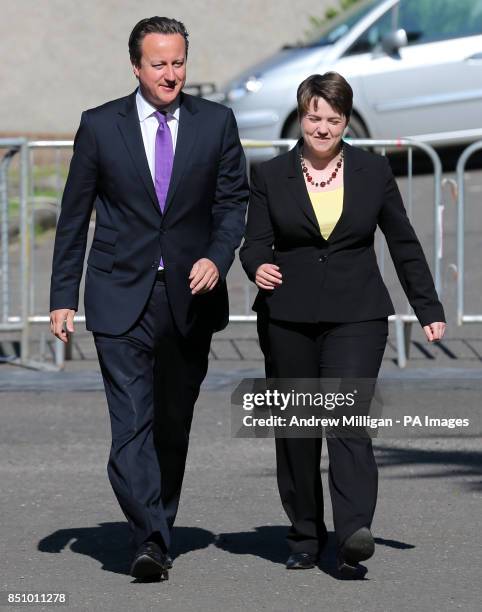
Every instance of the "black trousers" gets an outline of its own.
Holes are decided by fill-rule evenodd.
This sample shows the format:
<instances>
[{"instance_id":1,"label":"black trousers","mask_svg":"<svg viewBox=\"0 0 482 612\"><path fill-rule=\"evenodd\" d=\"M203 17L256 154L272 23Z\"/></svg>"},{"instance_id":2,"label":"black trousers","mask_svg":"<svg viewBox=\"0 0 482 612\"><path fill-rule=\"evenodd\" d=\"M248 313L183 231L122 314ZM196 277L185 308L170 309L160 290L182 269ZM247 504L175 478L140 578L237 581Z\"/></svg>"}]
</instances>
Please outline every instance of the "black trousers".
<instances>
[{"instance_id":1,"label":"black trousers","mask_svg":"<svg viewBox=\"0 0 482 612\"><path fill-rule=\"evenodd\" d=\"M128 332L118 337L95 333L94 338L103 377L109 410L112 434L112 444L107 469L112 487L133 534L133 540L137 547L147 538L153 537L167 550L170 544L170 533L177 513L185 467L193 409L202 382L207 372L209 348L212 334L211 330L201 330L187 339L181 336L174 323L164 282L156 281L148 302L139 320Z\"/></svg>"},{"instance_id":2,"label":"black trousers","mask_svg":"<svg viewBox=\"0 0 482 612\"><path fill-rule=\"evenodd\" d=\"M352 323L293 323L273 320L258 314L258 331L262 350L265 356L266 374L268 378L377 378L387 340L388 322L386 318ZM277 478L281 501L291 523L287 541L292 552L309 552L317 554L327 538L324 520L323 495L320 468L322 438L284 438L276 437ZM378 472L369 435L348 437L327 437L329 460L329 483L335 531L339 546L360 527L371 525L376 505L378 482Z\"/></svg>"}]
</instances>

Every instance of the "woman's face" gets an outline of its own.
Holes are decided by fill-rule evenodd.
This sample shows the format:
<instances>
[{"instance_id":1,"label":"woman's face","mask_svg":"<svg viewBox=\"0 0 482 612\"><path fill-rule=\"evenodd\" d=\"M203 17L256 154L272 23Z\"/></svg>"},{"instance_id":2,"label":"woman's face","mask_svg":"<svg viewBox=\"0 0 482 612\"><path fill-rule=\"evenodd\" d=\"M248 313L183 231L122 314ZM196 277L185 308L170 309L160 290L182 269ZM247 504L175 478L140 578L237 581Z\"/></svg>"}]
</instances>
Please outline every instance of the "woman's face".
<instances>
[{"instance_id":1,"label":"woman's face","mask_svg":"<svg viewBox=\"0 0 482 612\"><path fill-rule=\"evenodd\" d=\"M329 157L337 153L347 122L345 116L333 109L324 98L318 97L311 100L307 111L301 120L301 130L304 141L304 146L310 150L313 155L324 158Z\"/></svg>"}]
</instances>

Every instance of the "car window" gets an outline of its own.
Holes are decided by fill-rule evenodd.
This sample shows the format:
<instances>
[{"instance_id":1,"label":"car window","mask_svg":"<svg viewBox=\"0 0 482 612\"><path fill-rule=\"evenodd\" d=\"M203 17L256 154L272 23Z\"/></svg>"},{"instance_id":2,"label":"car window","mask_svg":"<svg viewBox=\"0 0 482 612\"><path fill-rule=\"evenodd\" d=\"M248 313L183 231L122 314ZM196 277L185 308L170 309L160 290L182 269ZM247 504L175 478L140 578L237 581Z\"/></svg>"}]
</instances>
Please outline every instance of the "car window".
<instances>
[{"instance_id":1,"label":"car window","mask_svg":"<svg viewBox=\"0 0 482 612\"><path fill-rule=\"evenodd\" d=\"M409 45L433 42L442 40L482 34L482 0L401 0L399 7L399 15L398 26L406 31Z\"/></svg>"},{"instance_id":2,"label":"car window","mask_svg":"<svg viewBox=\"0 0 482 612\"><path fill-rule=\"evenodd\" d=\"M383 36L394 29L393 17L394 18L393 10L389 10L368 28L353 44L345 53L345 55L352 55L372 52L379 44Z\"/></svg>"},{"instance_id":3,"label":"car window","mask_svg":"<svg viewBox=\"0 0 482 612\"><path fill-rule=\"evenodd\" d=\"M367 14L370 12L375 5L380 4L381 0L368 0L359 7L354 7L352 11L346 14L344 13L337 18L323 31L314 35L304 46L321 46L334 44L336 42Z\"/></svg>"}]
</instances>

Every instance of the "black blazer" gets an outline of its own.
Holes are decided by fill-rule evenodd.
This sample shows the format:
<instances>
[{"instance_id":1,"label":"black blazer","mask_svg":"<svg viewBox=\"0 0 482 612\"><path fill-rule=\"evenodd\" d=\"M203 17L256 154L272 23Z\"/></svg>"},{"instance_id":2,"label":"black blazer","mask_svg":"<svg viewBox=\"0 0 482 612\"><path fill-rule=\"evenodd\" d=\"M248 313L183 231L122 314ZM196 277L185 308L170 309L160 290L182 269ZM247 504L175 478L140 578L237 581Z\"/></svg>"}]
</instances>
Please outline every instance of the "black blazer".
<instances>
[{"instance_id":1,"label":"black blazer","mask_svg":"<svg viewBox=\"0 0 482 612\"><path fill-rule=\"evenodd\" d=\"M250 279L254 280L257 268L265 262L279 265L284 281L272 291L260 290L252 309L265 312L273 319L298 322L349 322L381 318L394 313L394 308L378 267L374 247L374 236L377 224L383 231L402 286L422 326L437 321L445 321L443 308L437 297L430 271L420 244L406 214L398 188L386 158L343 143L344 151L344 190L343 213L327 241L322 237L305 184L299 161L300 140L293 150L260 165L253 174L246 237L240 252L242 264Z\"/></svg>"},{"instance_id":2,"label":"black blazer","mask_svg":"<svg viewBox=\"0 0 482 612\"><path fill-rule=\"evenodd\" d=\"M89 221L95 200L96 226L86 274L85 303L87 329L108 334L121 334L134 324L146 304L153 285L162 249L168 296L177 325L183 334L189 333L197 321L216 330L225 327L228 321L228 302L225 279L244 231L248 189L244 157L233 112L224 106L181 93L180 119L171 181L163 215L160 210L143 144L134 94L84 112L75 138L74 151L64 192L55 243L51 284L51 310L61 308L77 309ZM203 256L211 259L220 271L220 283L211 293L195 296L190 293L188 276L194 262Z\"/></svg>"}]
</instances>

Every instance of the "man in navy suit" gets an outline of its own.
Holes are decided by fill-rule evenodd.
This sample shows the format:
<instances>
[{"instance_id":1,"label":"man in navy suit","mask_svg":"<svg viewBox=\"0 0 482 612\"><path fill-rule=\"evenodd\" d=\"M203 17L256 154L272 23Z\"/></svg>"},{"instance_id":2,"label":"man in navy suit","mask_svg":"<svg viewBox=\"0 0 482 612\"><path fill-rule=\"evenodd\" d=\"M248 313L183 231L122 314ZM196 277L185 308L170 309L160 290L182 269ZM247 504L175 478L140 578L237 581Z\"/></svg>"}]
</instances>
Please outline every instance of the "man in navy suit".
<instances>
[{"instance_id":1,"label":"man in navy suit","mask_svg":"<svg viewBox=\"0 0 482 612\"><path fill-rule=\"evenodd\" d=\"M129 41L130 59L140 87L132 94L83 113L76 137L56 235L51 284L51 332L66 343L76 314L90 216L95 203L96 227L87 265L85 292L86 327L93 332L107 396L112 430L112 445L108 465L109 479L132 532L137 549L130 573L139 579L164 574L173 565L169 555L170 535L178 507L194 404L207 370L211 334L228 325L228 303L225 279L242 237L248 193L245 160L232 111L224 106L184 94L188 38L184 25L174 19L155 17L140 21L132 31Z\"/></svg>"}]
</instances>

